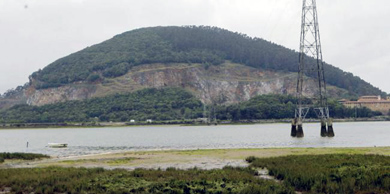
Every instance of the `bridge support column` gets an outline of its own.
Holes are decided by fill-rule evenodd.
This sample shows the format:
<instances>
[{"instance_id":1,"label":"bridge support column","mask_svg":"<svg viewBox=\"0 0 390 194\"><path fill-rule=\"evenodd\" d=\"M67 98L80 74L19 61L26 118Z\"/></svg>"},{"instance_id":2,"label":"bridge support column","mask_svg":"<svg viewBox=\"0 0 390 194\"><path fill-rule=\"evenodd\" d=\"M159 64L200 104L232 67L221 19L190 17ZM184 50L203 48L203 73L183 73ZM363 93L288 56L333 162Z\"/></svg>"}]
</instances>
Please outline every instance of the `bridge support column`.
<instances>
[{"instance_id":1,"label":"bridge support column","mask_svg":"<svg viewBox=\"0 0 390 194\"><path fill-rule=\"evenodd\" d=\"M302 118L297 118L297 135L296 137L300 138L304 137L303 126Z\"/></svg>"},{"instance_id":2,"label":"bridge support column","mask_svg":"<svg viewBox=\"0 0 390 194\"><path fill-rule=\"evenodd\" d=\"M297 120L295 117L292 121L291 134L292 137L296 137L297 135Z\"/></svg>"},{"instance_id":3,"label":"bridge support column","mask_svg":"<svg viewBox=\"0 0 390 194\"><path fill-rule=\"evenodd\" d=\"M325 119L321 119L321 137L327 137L328 135L326 123Z\"/></svg>"},{"instance_id":4,"label":"bridge support column","mask_svg":"<svg viewBox=\"0 0 390 194\"><path fill-rule=\"evenodd\" d=\"M328 122L328 137L334 137L335 136L333 128L333 121L330 117L327 122Z\"/></svg>"}]
</instances>

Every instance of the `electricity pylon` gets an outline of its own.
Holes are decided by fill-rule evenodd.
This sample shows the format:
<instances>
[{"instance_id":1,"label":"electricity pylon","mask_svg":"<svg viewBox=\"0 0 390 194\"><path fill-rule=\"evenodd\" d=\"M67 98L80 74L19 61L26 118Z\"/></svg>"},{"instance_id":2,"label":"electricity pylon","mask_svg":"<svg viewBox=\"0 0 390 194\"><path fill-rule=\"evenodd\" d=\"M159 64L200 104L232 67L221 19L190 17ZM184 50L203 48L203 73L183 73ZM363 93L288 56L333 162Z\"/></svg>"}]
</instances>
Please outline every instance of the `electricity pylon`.
<instances>
[{"instance_id":1,"label":"electricity pylon","mask_svg":"<svg viewBox=\"0 0 390 194\"><path fill-rule=\"evenodd\" d=\"M333 137L334 133L332 123L332 119L330 118L327 100L326 84L324 71L320 37L318 21L318 17L316 4L316 0L303 0L301 31L300 42L299 65L297 87L297 99L298 97L297 107L295 113L295 117L292 123L291 136L296 137L302 137L304 136L302 123L310 109L311 105L305 104L303 98L304 73L307 66L307 59L310 57L314 58L316 62L317 76L318 80L318 98L316 104L319 105L314 107L314 109L317 115L321 120L321 137Z\"/></svg>"}]
</instances>

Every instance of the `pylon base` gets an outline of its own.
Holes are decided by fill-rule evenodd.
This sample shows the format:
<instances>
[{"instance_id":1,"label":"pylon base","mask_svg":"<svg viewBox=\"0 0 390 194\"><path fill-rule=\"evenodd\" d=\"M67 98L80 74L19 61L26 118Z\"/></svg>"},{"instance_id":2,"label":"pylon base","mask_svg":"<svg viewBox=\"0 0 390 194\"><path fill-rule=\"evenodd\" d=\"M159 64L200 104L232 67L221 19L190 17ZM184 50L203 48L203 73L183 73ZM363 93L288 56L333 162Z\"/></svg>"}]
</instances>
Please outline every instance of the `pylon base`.
<instances>
[{"instance_id":1,"label":"pylon base","mask_svg":"<svg viewBox=\"0 0 390 194\"><path fill-rule=\"evenodd\" d=\"M296 119L294 119L292 120L291 135L292 137L296 137L297 135L297 130Z\"/></svg>"},{"instance_id":2,"label":"pylon base","mask_svg":"<svg viewBox=\"0 0 390 194\"><path fill-rule=\"evenodd\" d=\"M300 138L304 137L303 126L302 125L298 125L297 128L297 133L296 137Z\"/></svg>"},{"instance_id":3,"label":"pylon base","mask_svg":"<svg viewBox=\"0 0 390 194\"><path fill-rule=\"evenodd\" d=\"M328 132L326 127L326 123L325 120L321 120L321 137L327 137L328 136Z\"/></svg>"}]
</instances>

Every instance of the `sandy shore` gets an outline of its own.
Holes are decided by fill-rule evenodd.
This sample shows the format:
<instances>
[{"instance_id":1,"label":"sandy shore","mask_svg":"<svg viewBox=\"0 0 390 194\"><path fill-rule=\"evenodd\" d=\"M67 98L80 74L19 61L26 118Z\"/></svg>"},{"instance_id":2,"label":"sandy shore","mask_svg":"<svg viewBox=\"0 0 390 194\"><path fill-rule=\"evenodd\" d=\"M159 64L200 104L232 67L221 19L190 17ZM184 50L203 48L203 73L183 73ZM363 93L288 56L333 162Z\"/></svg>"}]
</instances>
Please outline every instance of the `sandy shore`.
<instances>
[{"instance_id":1,"label":"sandy shore","mask_svg":"<svg viewBox=\"0 0 390 194\"><path fill-rule=\"evenodd\" d=\"M0 165L0 168L22 168L45 167L51 166L72 167L100 167L108 169L112 169L119 168L132 170L138 168L155 169L159 168L164 169L171 167L182 169L194 168L209 169L222 168L225 166L248 166L244 159L250 156L263 157L273 157L289 155L324 154L371 154L386 155L390 156L390 147L372 147L370 148L279 148L257 149L229 149L207 150L190 150L180 151L176 150L166 151L144 151L132 152L110 153L94 155L60 158L53 158L36 161L7 161Z\"/></svg>"}]
</instances>

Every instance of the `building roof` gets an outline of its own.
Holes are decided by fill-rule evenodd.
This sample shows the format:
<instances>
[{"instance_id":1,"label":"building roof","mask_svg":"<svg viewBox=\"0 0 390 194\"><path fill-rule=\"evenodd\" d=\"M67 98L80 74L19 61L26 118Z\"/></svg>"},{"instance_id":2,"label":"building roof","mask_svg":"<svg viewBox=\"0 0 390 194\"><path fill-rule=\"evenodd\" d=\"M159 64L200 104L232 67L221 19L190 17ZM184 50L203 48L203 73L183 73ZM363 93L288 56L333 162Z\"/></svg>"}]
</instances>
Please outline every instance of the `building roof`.
<instances>
[{"instance_id":1,"label":"building roof","mask_svg":"<svg viewBox=\"0 0 390 194\"><path fill-rule=\"evenodd\" d=\"M343 103L346 103L355 104L374 103L390 103L390 100L367 100L363 101L347 101Z\"/></svg>"}]
</instances>

